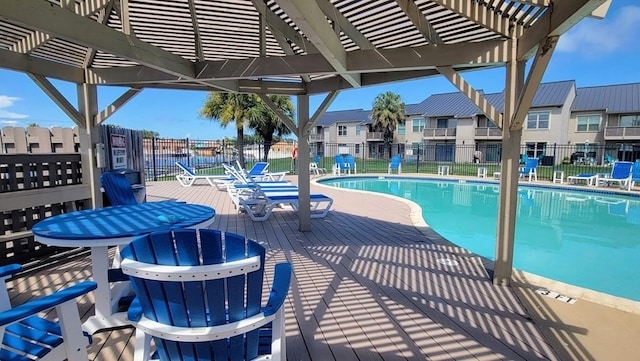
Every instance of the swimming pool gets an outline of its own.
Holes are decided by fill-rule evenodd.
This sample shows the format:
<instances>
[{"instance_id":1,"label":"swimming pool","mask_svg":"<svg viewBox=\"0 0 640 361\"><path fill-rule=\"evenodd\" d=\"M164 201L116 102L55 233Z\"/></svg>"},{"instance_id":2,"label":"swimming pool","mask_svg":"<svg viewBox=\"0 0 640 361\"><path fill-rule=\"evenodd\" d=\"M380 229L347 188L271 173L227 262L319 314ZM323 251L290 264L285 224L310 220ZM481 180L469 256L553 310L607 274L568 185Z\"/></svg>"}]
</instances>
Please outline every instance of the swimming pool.
<instances>
[{"instance_id":1,"label":"swimming pool","mask_svg":"<svg viewBox=\"0 0 640 361\"><path fill-rule=\"evenodd\" d=\"M551 187L519 186L514 253L514 267L541 276L577 286L640 302L640 279L637 268L640 261L640 198L615 194L602 189L593 188L583 191ZM390 194L409 199L422 207L422 215L427 224L449 241L487 258L494 260L498 201L498 183L453 181L402 177L350 177L323 180L318 183L337 187Z\"/></svg>"}]
</instances>

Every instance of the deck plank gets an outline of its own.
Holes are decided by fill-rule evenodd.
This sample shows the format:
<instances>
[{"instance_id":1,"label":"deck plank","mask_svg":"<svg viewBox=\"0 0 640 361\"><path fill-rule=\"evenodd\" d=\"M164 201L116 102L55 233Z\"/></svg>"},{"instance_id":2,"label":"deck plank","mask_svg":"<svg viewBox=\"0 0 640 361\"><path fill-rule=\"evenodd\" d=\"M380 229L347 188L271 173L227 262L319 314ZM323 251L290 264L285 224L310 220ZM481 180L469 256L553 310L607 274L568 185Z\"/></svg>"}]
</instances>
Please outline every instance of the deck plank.
<instances>
[{"instance_id":1,"label":"deck plank","mask_svg":"<svg viewBox=\"0 0 640 361\"><path fill-rule=\"evenodd\" d=\"M147 186L148 201L177 200L209 205L216 209L216 217L211 228L238 233L257 240L267 247L267 269L277 262L288 261L294 265L294 277L290 295L285 304L288 360L297 360L554 360L558 359L511 289L492 285L479 259L466 251L427 236L411 222L409 204L397 199L358 192L312 186L312 192L324 193L334 199L333 209L325 219L312 219L310 232L300 232L295 212L284 209L276 209L267 222L253 222L247 215L238 213L226 193L206 184L197 184L191 187L180 187L176 181L150 182ZM17 278L9 282L13 302L22 302L32 297L91 277L90 258L85 256L71 259L51 269ZM98 332L89 350L91 360L133 360L133 328ZM92 314L93 295L81 300L81 315L85 318ZM442 264L439 259L450 259L459 262L458 267Z\"/></svg>"}]
</instances>

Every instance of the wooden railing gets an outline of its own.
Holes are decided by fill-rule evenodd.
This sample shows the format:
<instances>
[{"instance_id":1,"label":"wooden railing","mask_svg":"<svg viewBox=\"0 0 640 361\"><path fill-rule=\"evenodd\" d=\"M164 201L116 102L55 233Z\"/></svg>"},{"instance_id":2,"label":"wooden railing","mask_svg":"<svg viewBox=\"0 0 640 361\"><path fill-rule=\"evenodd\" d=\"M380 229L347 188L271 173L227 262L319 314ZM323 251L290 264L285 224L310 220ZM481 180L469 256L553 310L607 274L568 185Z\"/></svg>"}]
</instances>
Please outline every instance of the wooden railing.
<instances>
[{"instance_id":1,"label":"wooden railing","mask_svg":"<svg viewBox=\"0 0 640 361\"><path fill-rule=\"evenodd\" d=\"M89 186L82 183L81 155L77 154L0 154L0 265L17 262L23 263L58 252L59 248L46 246L35 242L31 230L37 222L47 217L83 208L86 202L91 196Z\"/></svg>"},{"instance_id":2,"label":"wooden railing","mask_svg":"<svg viewBox=\"0 0 640 361\"><path fill-rule=\"evenodd\" d=\"M444 138L451 137L455 138L456 134L456 128L425 128L423 131L423 138L427 139L432 138Z\"/></svg>"},{"instance_id":3,"label":"wooden railing","mask_svg":"<svg viewBox=\"0 0 640 361\"><path fill-rule=\"evenodd\" d=\"M605 127L604 131L604 135L605 139L631 139L640 140L640 127Z\"/></svg>"},{"instance_id":4,"label":"wooden railing","mask_svg":"<svg viewBox=\"0 0 640 361\"><path fill-rule=\"evenodd\" d=\"M479 127L475 129L475 137L496 138L501 138L502 136L502 130L499 128L491 127Z\"/></svg>"},{"instance_id":5,"label":"wooden railing","mask_svg":"<svg viewBox=\"0 0 640 361\"><path fill-rule=\"evenodd\" d=\"M367 132L366 136L366 140L369 141L380 141L384 140L384 133L382 132Z\"/></svg>"}]
</instances>

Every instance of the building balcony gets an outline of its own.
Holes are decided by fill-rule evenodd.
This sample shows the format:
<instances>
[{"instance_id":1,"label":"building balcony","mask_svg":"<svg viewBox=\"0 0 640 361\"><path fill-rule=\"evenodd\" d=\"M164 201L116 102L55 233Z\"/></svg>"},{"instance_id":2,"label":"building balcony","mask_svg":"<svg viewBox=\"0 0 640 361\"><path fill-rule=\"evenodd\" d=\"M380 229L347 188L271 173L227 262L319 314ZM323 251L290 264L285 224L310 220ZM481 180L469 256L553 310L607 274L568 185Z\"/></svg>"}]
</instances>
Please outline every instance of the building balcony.
<instances>
[{"instance_id":1,"label":"building balcony","mask_svg":"<svg viewBox=\"0 0 640 361\"><path fill-rule=\"evenodd\" d=\"M384 133L382 132L367 132L366 136L366 140L369 141L383 141L384 139Z\"/></svg>"},{"instance_id":2,"label":"building balcony","mask_svg":"<svg viewBox=\"0 0 640 361\"><path fill-rule=\"evenodd\" d=\"M456 135L456 128L425 128L423 131L423 139L455 139Z\"/></svg>"},{"instance_id":3,"label":"building balcony","mask_svg":"<svg viewBox=\"0 0 640 361\"><path fill-rule=\"evenodd\" d=\"M309 135L309 142L323 142L324 140L324 134L322 133L313 133Z\"/></svg>"},{"instance_id":4,"label":"building balcony","mask_svg":"<svg viewBox=\"0 0 640 361\"><path fill-rule=\"evenodd\" d=\"M612 127L604 127L604 140L640 140L640 127L619 127L616 126Z\"/></svg>"},{"instance_id":5,"label":"building balcony","mask_svg":"<svg viewBox=\"0 0 640 361\"><path fill-rule=\"evenodd\" d=\"M502 130L499 128L491 127L479 127L475 129L475 138L478 139L501 139L502 137Z\"/></svg>"}]
</instances>

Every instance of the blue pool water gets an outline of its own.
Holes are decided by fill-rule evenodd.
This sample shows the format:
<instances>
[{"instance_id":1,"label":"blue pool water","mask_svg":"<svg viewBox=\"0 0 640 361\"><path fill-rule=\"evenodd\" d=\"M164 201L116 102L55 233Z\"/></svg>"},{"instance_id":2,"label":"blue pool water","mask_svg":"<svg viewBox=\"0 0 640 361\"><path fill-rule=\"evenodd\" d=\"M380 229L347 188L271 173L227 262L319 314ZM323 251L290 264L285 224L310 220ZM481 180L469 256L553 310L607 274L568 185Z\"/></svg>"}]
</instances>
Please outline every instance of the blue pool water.
<instances>
[{"instance_id":1,"label":"blue pool water","mask_svg":"<svg viewBox=\"0 0 640 361\"><path fill-rule=\"evenodd\" d=\"M520 186L518 200L514 257L514 267L541 276L620 297L640 301L640 278L637 273L640 262L640 198L608 193L604 190L584 192L550 187ZM430 227L450 241L473 252L494 260L498 201L498 184L491 183L446 181L412 178L361 177L353 178L329 179L321 183L331 186L390 194L409 199L422 207L423 217Z\"/></svg>"}]
</instances>

